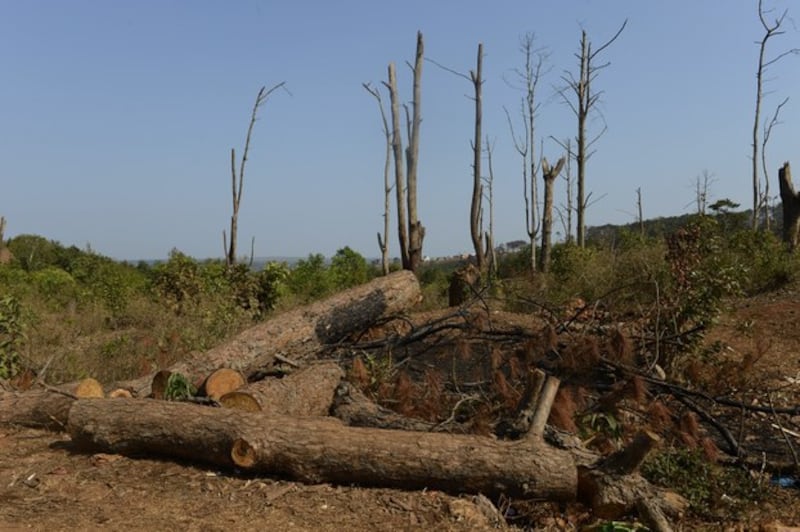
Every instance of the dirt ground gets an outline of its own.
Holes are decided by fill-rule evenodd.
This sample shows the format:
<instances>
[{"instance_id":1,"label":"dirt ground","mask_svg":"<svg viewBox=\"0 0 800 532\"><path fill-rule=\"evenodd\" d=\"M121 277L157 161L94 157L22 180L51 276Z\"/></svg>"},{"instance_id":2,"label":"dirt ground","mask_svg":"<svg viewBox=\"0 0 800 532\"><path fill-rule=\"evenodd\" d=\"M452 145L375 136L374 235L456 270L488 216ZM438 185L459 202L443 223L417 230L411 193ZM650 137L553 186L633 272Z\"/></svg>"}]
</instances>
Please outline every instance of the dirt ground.
<instances>
[{"instance_id":1,"label":"dirt ground","mask_svg":"<svg viewBox=\"0 0 800 532\"><path fill-rule=\"evenodd\" d=\"M278 530L295 531L437 530L458 531L487 530L506 527L474 496L457 497L434 491L413 492L326 485L304 485L273 478L256 478L233 471L222 471L174 461L75 452L65 434L15 427L0 427L0 530L203 530ZM752 367L761 384L775 390L774 402L784 405L800 405L800 294L791 291L735 302L708 339L724 341L732 358L751 351L762 353ZM776 524L800 526L800 489L769 489L770 497L733 522L701 522L690 517L678 525L681 530L777 530ZM575 530L591 522L586 510L577 505L562 507L537 502L527 516L536 515L535 524L527 527L537 530ZM767 437L783 440L778 429ZM793 427L800 426L800 416L791 420ZM800 448L800 437L791 437L794 444Z\"/></svg>"}]
</instances>

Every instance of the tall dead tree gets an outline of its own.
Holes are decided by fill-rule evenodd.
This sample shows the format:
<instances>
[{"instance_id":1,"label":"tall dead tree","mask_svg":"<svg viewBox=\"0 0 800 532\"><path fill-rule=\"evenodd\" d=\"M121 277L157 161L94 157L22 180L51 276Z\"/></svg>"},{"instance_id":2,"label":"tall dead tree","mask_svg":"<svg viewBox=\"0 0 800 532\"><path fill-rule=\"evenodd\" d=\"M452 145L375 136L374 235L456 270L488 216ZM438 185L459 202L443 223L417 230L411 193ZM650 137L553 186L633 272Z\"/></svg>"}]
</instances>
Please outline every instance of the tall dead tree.
<instances>
[{"instance_id":1,"label":"tall dead tree","mask_svg":"<svg viewBox=\"0 0 800 532\"><path fill-rule=\"evenodd\" d=\"M577 218L577 244L581 247L585 247L585 212L588 205L588 199L585 192L586 162L592 154L590 148L606 131L606 126L596 137L587 140L587 119L597 103L602 93L593 89L593 84L600 70L610 65L610 61L597 66L595 61L598 55L615 41L627 25L627 18L613 37L594 51L585 30L581 32L580 53L575 55L579 62L579 71L577 79L570 71L561 76L566 85L558 92L563 100L571 109L577 118L578 131L576 137L577 151L575 155L577 166L577 196L576 200ZM570 98L569 93L574 96L575 102Z\"/></svg>"},{"instance_id":2,"label":"tall dead tree","mask_svg":"<svg viewBox=\"0 0 800 532\"><path fill-rule=\"evenodd\" d=\"M786 97L776 108L774 114L769 122L765 121L763 138L761 148L761 158L762 168L764 175L764 190L762 196L762 204L765 210L765 214L764 218L766 231L770 231L771 227L772 214L770 208L770 180L767 163L766 150L767 145L774 127L779 124L779 115L782 108L788 101L790 97Z\"/></svg>"},{"instance_id":3,"label":"tall dead tree","mask_svg":"<svg viewBox=\"0 0 800 532\"><path fill-rule=\"evenodd\" d=\"M482 75L483 44L479 42L478 46L476 70L470 70L468 75L447 67L433 60L429 60L440 68L467 80L473 85L474 94L473 99L475 107L474 132L474 138L470 142L473 153L473 186L470 209L470 234L475 254L476 264L481 273L485 270L487 259L487 251L484 246L482 224L482 205L483 191L481 169L481 160L483 153L481 140L482 120L482 86L484 81Z\"/></svg>"},{"instance_id":4,"label":"tall dead tree","mask_svg":"<svg viewBox=\"0 0 800 532\"><path fill-rule=\"evenodd\" d=\"M368 83L362 83L363 87L376 99L379 109L382 121L383 132L385 137L384 180L384 209L383 218L384 220L383 233L379 232L377 234L378 243L381 254L381 262L383 275L388 275L389 271L389 257L388 244L390 205L390 201L392 186L390 179L390 173L392 146L392 133L390 129L384 108L382 98L378 89L373 87Z\"/></svg>"},{"instance_id":5,"label":"tall dead tree","mask_svg":"<svg viewBox=\"0 0 800 532\"><path fill-rule=\"evenodd\" d=\"M753 198L752 226L754 230L758 228L761 209L764 203L761 188L761 181L759 177L759 137L760 117L763 94L764 75L768 67L774 64L784 57L791 54L800 54L800 49L795 48L782 52L770 60L765 60L767 42L773 37L785 33L780 29L788 13L787 9L771 25L766 21L767 12L763 7L763 0L758 1L758 11L759 19L764 30L764 34L759 44L759 58L756 76L757 82L756 98L752 136L752 176Z\"/></svg>"},{"instance_id":6,"label":"tall dead tree","mask_svg":"<svg viewBox=\"0 0 800 532\"><path fill-rule=\"evenodd\" d=\"M541 270L545 272L549 271L551 259L551 242L553 219L553 209L554 185L555 181L565 164L565 158L561 157L558 161L555 166L551 167L548 163L546 158L542 158L542 173L544 184L544 200L542 217Z\"/></svg>"},{"instance_id":7,"label":"tall dead tree","mask_svg":"<svg viewBox=\"0 0 800 532\"><path fill-rule=\"evenodd\" d=\"M524 134L521 139L516 136L509 112L505 110L515 149L522 158L522 171L525 208L526 231L529 237L530 251L530 266L531 272L535 272L537 268L537 249L536 242L540 226L540 218L538 214L538 205L537 166L535 152L536 139L535 134L535 122L539 104L536 98L536 89L543 72L548 55L543 48L535 48L535 34L527 33L521 38L520 49L524 56L524 69L515 69L516 81L508 82L511 86L521 88L524 94L521 103L521 112Z\"/></svg>"},{"instance_id":8,"label":"tall dead tree","mask_svg":"<svg viewBox=\"0 0 800 532\"><path fill-rule=\"evenodd\" d=\"M422 250L425 230L418 218L417 201L417 175L419 144L419 130L421 122L421 81L424 52L423 34L418 31L415 62L411 67L413 75L413 94L411 118L407 118L408 146L404 152L401 132L400 101L397 86L395 63L390 63L388 67L388 82L383 82L390 94L392 125L392 148L395 167L395 186L398 214L398 232L403 268L417 273L422 261ZM404 164L404 158L407 165L407 177Z\"/></svg>"},{"instance_id":9,"label":"tall dead tree","mask_svg":"<svg viewBox=\"0 0 800 532\"><path fill-rule=\"evenodd\" d=\"M783 239L792 251L796 250L800 233L800 194L796 193L792 181L789 161L785 163L779 170L779 183L783 214Z\"/></svg>"},{"instance_id":10,"label":"tall dead tree","mask_svg":"<svg viewBox=\"0 0 800 532\"><path fill-rule=\"evenodd\" d=\"M473 188L470 212L470 231L476 258L476 265L482 273L486 266L486 251L484 247L481 223L482 201L483 192L482 187L481 164L482 151L481 144L482 112L482 86L483 82L482 70L483 46L480 42L478 46L476 70L470 70L470 79L474 88L475 115L474 126L474 139L472 143L473 153Z\"/></svg>"},{"instance_id":11,"label":"tall dead tree","mask_svg":"<svg viewBox=\"0 0 800 532\"><path fill-rule=\"evenodd\" d=\"M226 262L228 266L233 266L237 260L238 215L242 196L243 182L251 138L259 108L269 97L276 90L285 86L284 81L267 90L266 86L261 86L252 109L243 154L239 166L237 183L237 174L235 148L231 149L232 202L232 213L230 223L230 241L228 245L225 231L223 231L223 243L226 253Z\"/></svg>"}]
</instances>

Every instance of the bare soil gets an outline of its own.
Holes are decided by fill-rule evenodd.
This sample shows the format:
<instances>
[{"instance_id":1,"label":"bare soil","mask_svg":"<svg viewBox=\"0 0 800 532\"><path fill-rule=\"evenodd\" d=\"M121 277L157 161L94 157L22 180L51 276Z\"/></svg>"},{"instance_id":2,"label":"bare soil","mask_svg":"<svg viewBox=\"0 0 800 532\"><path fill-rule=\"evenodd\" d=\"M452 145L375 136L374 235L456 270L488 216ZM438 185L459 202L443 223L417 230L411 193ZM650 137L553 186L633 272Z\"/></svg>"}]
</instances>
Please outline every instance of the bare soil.
<instances>
[{"instance_id":1,"label":"bare soil","mask_svg":"<svg viewBox=\"0 0 800 532\"><path fill-rule=\"evenodd\" d=\"M76 453L65 434L15 427L0 427L0 530L261 530L268 529L292 531L311 530L441 530L464 531L497 529L508 526L483 509L479 498L468 496L458 497L434 491L407 491L324 485L304 485L275 478L256 478L234 471L221 471L192 464L142 457ZM775 405L800 405L800 293L788 291L732 302L731 308L709 335L708 342L724 342L728 358L738 362L748 353L759 354L751 369L753 376L747 386L768 390ZM749 506L746 512L730 519L704 520L690 515L678 526L685 530L775 530L776 523L800 526L800 489L778 489L765 484L767 501ZM578 504L561 507L548 503L492 501L502 509L525 513L524 526L537 530L575 530L592 522L590 514ZM491 319L510 328L534 326L528 316L494 313ZM784 459L791 454L778 427L762 437L782 449ZM800 431L800 417L790 419L783 428ZM791 442L800 450L800 437L789 436ZM510 527L515 527L514 515L509 516Z\"/></svg>"}]
</instances>

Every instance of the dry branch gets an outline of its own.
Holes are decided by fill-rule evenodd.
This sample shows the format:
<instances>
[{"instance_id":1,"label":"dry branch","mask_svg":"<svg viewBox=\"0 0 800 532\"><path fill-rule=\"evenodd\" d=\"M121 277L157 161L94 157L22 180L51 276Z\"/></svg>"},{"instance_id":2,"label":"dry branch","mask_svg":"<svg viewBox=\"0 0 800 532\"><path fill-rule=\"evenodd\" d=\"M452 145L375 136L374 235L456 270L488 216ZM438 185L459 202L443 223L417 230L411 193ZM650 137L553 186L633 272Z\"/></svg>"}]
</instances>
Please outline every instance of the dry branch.
<instances>
[{"instance_id":1,"label":"dry branch","mask_svg":"<svg viewBox=\"0 0 800 532\"><path fill-rule=\"evenodd\" d=\"M570 453L544 445L525 442L502 442L482 437L345 427L337 420L326 418L300 418L225 410L182 403L126 399L104 400L76 401L69 414L68 430L78 448L135 455L152 454L188 459L225 467L236 467L313 483L326 482L407 488L433 488L456 493L481 493L491 496L502 493L512 497L573 500L577 492L577 469Z\"/></svg>"}]
</instances>

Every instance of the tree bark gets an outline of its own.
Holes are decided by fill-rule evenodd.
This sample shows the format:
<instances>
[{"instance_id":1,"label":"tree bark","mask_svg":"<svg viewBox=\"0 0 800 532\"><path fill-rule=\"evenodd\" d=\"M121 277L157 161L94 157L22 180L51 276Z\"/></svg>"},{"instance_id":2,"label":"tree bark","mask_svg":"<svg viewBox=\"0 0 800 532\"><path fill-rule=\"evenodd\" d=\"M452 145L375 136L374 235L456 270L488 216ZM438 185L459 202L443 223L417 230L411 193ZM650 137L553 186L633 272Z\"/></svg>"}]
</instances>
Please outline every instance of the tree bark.
<instances>
[{"instance_id":1,"label":"tree bark","mask_svg":"<svg viewBox=\"0 0 800 532\"><path fill-rule=\"evenodd\" d=\"M389 91L390 97L390 108L392 127L391 141L395 171L395 189L397 208L398 238L400 247L402 265L404 269L409 269L410 264L409 255L409 239L407 223L407 205L405 200L406 188L406 180L403 150L403 144L400 125L399 97L397 84L395 63L390 63L388 67L388 83L385 84Z\"/></svg>"},{"instance_id":2,"label":"tree bark","mask_svg":"<svg viewBox=\"0 0 800 532\"><path fill-rule=\"evenodd\" d=\"M325 362L311 365L283 378L269 377L248 385L220 398L220 403L227 407L226 401L233 395L239 400L232 404L240 404L241 395L247 395L258 405L261 412L300 417L328 415L334 398L334 393L345 374L336 362Z\"/></svg>"},{"instance_id":3,"label":"tree bark","mask_svg":"<svg viewBox=\"0 0 800 532\"><path fill-rule=\"evenodd\" d=\"M474 89L475 110L474 125L473 156L473 187L470 212L470 233L475 252L476 262L479 271L484 272L486 258L484 249L480 222L482 210L482 198L483 192L481 170L481 159L482 155L481 142L482 116L482 68L483 46L479 42L476 71L471 71L470 76Z\"/></svg>"},{"instance_id":4,"label":"tree bark","mask_svg":"<svg viewBox=\"0 0 800 532\"><path fill-rule=\"evenodd\" d=\"M69 414L68 430L78 448L130 454L153 454L200 461L218 466L244 468L250 471L278 475L309 483L327 482L417 489L432 488L454 493L482 493L488 496L504 495L516 498L538 498L552 500L574 500L577 492L577 469L570 453L546 445L527 442L502 442L482 437L346 427L332 418L299 418L224 410L183 403L117 399L113 400L76 401Z\"/></svg>"},{"instance_id":5,"label":"tree bark","mask_svg":"<svg viewBox=\"0 0 800 532\"><path fill-rule=\"evenodd\" d=\"M407 195L409 234L409 244L408 248L409 262L407 268L416 273L421 265L423 260L422 250L425 230L418 218L417 199L417 173L419 154L419 133L421 121L421 81L424 51L424 44L422 32L418 32L416 49L415 62L413 70L413 115L409 138L409 145L407 150L408 174L408 186Z\"/></svg>"},{"instance_id":6,"label":"tree bark","mask_svg":"<svg viewBox=\"0 0 800 532\"><path fill-rule=\"evenodd\" d=\"M41 428L51 430L62 430L66 427L69 410L76 398L103 398L102 386L94 379L88 378L83 380L63 385L56 388L32 390L21 392L0 391L0 424L13 424L36 428Z\"/></svg>"},{"instance_id":7,"label":"tree bark","mask_svg":"<svg viewBox=\"0 0 800 532\"><path fill-rule=\"evenodd\" d=\"M542 219L542 239L541 262L541 270L545 272L549 271L551 259L551 245L553 218L553 192L555 180L566 162L563 156L554 167L550 167L546 159L543 159L542 164L544 187L544 201Z\"/></svg>"},{"instance_id":8,"label":"tree bark","mask_svg":"<svg viewBox=\"0 0 800 532\"><path fill-rule=\"evenodd\" d=\"M798 243L798 236L800 232L800 196L796 193L792 182L790 166L789 162L785 162L783 166L779 169L779 183L783 214L783 239L789 246L791 250L796 250Z\"/></svg>"},{"instance_id":9,"label":"tree bark","mask_svg":"<svg viewBox=\"0 0 800 532\"><path fill-rule=\"evenodd\" d=\"M276 355L290 352L293 359L300 360L315 353L326 345L334 344L352 333L366 328L380 318L407 310L421 299L420 287L415 275L406 271L400 271L339 293L326 299L279 315L246 330L234 338L204 353L198 353L168 368L171 372L179 372L198 384L210 373L222 367L231 367L250 375L272 366ZM140 398L150 394L152 375L118 384L114 387L129 388Z\"/></svg>"}]
</instances>

